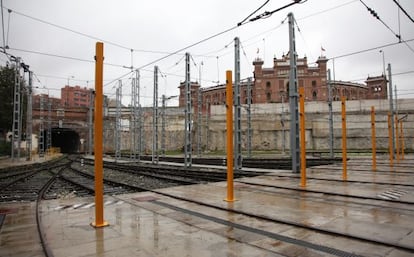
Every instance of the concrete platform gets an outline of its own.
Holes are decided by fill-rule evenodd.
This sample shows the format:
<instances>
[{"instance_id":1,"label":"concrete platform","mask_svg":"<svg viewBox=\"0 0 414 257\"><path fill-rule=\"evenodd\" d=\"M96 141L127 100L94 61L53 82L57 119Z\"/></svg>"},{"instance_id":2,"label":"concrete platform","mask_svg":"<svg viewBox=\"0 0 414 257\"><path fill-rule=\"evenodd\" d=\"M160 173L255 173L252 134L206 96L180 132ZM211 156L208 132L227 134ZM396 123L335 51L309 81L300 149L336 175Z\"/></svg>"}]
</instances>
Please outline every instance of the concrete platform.
<instances>
[{"instance_id":1,"label":"concrete platform","mask_svg":"<svg viewBox=\"0 0 414 257\"><path fill-rule=\"evenodd\" d=\"M336 177L340 180L342 175L333 165L331 170L325 167L310 169L308 175L317 179L308 179L306 189L300 188L298 179L289 177L289 171L276 171L266 176L238 179L235 184L235 202L226 202L226 182L168 188L151 192L105 197L105 219L111 226L95 229L89 225L95 218L93 198L72 198L44 201L41 206L41 215L47 242L54 256L188 256L391 256L414 256L414 159L407 159L394 166L393 171L376 173L349 170L348 179L375 183L355 183L320 179ZM1 203L0 214L4 219L0 232L0 256L44 256L40 243L35 221L35 203ZM398 198L386 199L379 196L387 190L398 190L404 193ZM403 183L408 184L391 186L385 182ZM350 161L350 167L365 160ZM346 198L340 194L358 196L354 198ZM398 249L390 245L399 245ZM385 170L387 165L380 166Z\"/></svg>"}]
</instances>

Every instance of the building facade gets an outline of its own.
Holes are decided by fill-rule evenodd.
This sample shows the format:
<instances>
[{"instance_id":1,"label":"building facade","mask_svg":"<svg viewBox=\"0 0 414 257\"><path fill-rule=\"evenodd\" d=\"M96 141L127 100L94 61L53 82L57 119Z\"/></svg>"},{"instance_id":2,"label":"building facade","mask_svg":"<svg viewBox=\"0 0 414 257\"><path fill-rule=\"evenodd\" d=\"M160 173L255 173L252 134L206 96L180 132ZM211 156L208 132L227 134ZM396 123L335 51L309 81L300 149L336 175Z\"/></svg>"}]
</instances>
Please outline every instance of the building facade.
<instances>
[{"instance_id":1,"label":"building facade","mask_svg":"<svg viewBox=\"0 0 414 257\"><path fill-rule=\"evenodd\" d=\"M74 87L65 85L66 86L61 89L61 106L64 107L88 107L91 101L91 95L93 91L93 90L86 88L87 87L82 88L79 86L74 86Z\"/></svg>"},{"instance_id":2,"label":"building facade","mask_svg":"<svg viewBox=\"0 0 414 257\"><path fill-rule=\"evenodd\" d=\"M240 86L240 91L241 103L248 104L248 91L249 85L251 92L251 103L255 104L270 103L280 103L289 101L289 83L290 63L289 56L283 55L280 59L274 58L273 63L273 67L269 68L263 67L264 62L258 58L253 61L254 71L254 78L241 81ZM297 65L298 87L305 87L305 101L328 101L329 94L328 90L327 67L328 58L322 56L318 58L315 66L308 66L307 57L297 59ZM385 75L374 77L367 77L365 84L346 81L331 81L332 93L332 100L337 101L344 97L348 100L377 99L387 99L387 80ZM202 105L203 112L209 111L211 105L221 105L225 104L226 98L226 90L225 85L219 85L200 89L200 84L192 82L191 86L192 90L191 94L194 110L199 92L202 94ZM179 107L185 106L185 91L184 84L180 84L180 96Z\"/></svg>"}]
</instances>

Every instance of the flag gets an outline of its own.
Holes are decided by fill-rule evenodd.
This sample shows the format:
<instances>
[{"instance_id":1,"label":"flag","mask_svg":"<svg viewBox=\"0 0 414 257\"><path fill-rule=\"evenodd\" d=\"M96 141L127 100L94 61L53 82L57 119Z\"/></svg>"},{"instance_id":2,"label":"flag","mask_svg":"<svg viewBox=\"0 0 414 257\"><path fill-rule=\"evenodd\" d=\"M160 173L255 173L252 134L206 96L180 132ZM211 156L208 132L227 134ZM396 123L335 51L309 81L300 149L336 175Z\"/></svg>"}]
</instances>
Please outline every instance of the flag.
<instances>
[{"instance_id":1,"label":"flag","mask_svg":"<svg viewBox=\"0 0 414 257\"><path fill-rule=\"evenodd\" d=\"M325 50L321 45L321 51L325 51Z\"/></svg>"},{"instance_id":2,"label":"flag","mask_svg":"<svg viewBox=\"0 0 414 257\"><path fill-rule=\"evenodd\" d=\"M257 50L257 54L259 54L260 49L258 47Z\"/></svg>"}]
</instances>

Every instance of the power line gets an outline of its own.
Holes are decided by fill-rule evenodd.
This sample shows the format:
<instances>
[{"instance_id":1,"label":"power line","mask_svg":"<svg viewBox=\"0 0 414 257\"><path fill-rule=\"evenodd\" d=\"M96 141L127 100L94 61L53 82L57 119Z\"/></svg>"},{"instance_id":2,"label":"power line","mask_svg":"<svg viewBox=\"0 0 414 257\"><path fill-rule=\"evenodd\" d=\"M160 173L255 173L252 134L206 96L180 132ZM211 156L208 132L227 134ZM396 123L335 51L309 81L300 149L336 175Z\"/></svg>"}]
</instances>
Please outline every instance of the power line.
<instances>
[{"instance_id":1,"label":"power line","mask_svg":"<svg viewBox=\"0 0 414 257\"><path fill-rule=\"evenodd\" d=\"M398 1L394 0L393 1L406 16L414 23L414 20L401 5L400 5Z\"/></svg>"},{"instance_id":2,"label":"power line","mask_svg":"<svg viewBox=\"0 0 414 257\"><path fill-rule=\"evenodd\" d=\"M333 57L329 58L332 59L337 59L354 55L362 53L367 52L374 50L379 50L377 49L385 48L390 46L397 45L403 43L407 43L413 41L414 41L414 39L408 39L410 40L405 40L401 42L391 43L375 47L374 47L367 49L357 51L341 55L340 55Z\"/></svg>"}]
</instances>

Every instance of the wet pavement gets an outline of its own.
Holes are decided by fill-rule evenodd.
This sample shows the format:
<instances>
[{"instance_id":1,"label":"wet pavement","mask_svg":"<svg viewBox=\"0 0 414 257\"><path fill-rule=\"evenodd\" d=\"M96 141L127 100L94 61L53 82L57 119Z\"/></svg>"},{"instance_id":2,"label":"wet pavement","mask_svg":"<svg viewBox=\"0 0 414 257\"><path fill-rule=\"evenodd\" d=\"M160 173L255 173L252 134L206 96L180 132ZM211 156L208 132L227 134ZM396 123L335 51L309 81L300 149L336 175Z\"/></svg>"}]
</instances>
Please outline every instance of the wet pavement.
<instances>
[{"instance_id":1,"label":"wet pavement","mask_svg":"<svg viewBox=\"0 0 414 257\"><path fill-rule=\"evenodd\" d=\"M221 256L414 256L414 159L408 158L390 169L388 163L380 164L381 171L373 172L369 170L369 160L358 159L349 161L348 182L341 181L342 172L339 165L309 168L306 188L301 188L299 179L288 171L275 171L263 176L239 179L235 183L235 202L226 202L226 182L168 188L152 192L146 192L115 196L105 196L105 219L111 225L97 229L89 225L95 218L94 198L70 198L44 201L41 205L41 216L47 243L55 256ZM0 203L0 216L5 219L0 229L0 256L44 256L37 231L34 203Z\"/></svg>"}]
</instances>

